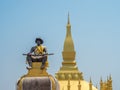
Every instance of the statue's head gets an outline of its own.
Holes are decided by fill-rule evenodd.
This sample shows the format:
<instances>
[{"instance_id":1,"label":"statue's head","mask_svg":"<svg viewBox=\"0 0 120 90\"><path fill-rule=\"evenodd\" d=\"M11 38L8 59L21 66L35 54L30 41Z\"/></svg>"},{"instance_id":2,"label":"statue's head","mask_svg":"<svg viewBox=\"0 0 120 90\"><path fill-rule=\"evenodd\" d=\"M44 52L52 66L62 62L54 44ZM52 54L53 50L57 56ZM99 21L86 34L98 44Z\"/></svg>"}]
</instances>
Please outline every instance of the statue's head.
<instances>
[{"instance_id":1,"label":"statue's head","mask_svg":"<svg viewBox=\"0 0 120 90\"><path fill-rule=\"evenodd\" d=\"M43 44L43 40L40 38L36 38L35 43L38 45Z\"/></svg>"}]
</instances>

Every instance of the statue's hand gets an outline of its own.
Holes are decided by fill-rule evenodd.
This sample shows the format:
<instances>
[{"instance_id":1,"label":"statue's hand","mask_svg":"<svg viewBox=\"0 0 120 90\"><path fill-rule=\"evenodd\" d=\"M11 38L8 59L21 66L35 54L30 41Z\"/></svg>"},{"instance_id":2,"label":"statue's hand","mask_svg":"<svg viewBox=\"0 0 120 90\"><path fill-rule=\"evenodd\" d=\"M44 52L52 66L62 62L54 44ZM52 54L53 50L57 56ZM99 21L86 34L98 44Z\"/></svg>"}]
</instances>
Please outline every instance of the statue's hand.
<instances>
[{"instance_id":1,"label":"statue's hand","mask_svg":"<svg viewBox=\"0 0 120 90\"><path fill-rule=\"evenodd\" d=\"M38 59L43 58L43 56L30 56L34 59Z\"/></svg>"},{"instance_id":2,"label":"statue's hand","mask_svg":"<svg viewBox=\"0 0 120 90\"><path fill-rule=\"evenodd\" d=\"M30 56L33 54L29 53L26 55Z\"/></svg>"}]
</instances>

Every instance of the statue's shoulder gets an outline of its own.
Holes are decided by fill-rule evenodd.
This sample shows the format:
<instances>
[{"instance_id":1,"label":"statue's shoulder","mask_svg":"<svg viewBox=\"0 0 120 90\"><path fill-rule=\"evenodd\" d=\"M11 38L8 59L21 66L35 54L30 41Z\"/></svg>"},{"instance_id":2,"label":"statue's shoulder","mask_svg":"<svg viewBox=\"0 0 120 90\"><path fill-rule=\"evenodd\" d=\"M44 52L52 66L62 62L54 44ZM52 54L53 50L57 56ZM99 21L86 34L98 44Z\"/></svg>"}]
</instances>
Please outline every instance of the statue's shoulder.
<instances>
[{"instance_id":1,"label":"statue's shoulder","mask_svg":"<svg viewBox=\"0 0 120 90\"><path fill-rule=\"evenodd\" d=\"M42 45L43 48L46 48L46 46Z\"/></svg>"},{"instance_id":2,"label":"statue's shoulder","mask_svg":"<svg viewBox=\"0 0 120 90\"><path fill-rule=\"evenodd\" d=\"M42 48L46 51L47 50L46 46L43 45Z\"/></svg>"},{"instance_id":3,"label":"statue's shoulder","mask_svg":"<svg viewBox=\"0 0 120 90\"><path fill-rule=\"evenodd\" d=\"M35 50L37 46L34 46L30 49Z\"/></svg>"}]
</instances>

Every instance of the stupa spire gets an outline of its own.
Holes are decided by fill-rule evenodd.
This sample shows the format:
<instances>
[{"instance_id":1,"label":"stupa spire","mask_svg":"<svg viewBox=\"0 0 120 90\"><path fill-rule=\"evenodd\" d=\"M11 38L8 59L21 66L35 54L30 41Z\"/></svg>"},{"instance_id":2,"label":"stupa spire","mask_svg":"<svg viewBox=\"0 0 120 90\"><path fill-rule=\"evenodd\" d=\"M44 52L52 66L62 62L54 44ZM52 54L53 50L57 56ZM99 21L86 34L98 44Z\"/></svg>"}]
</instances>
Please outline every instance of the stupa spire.
<instances>
[{"instance_id":1,"label":"stupa spire","mask_svg":"<svg viewBox=\"0 0 120 90\"><path fill-rule=\"evenodd\" d=\"M68 24L70 24L70 20L69 13L68 11Z\"/></svg>"},{"instance_id":2,"label":"stupa spire","mask_svg":"<svg viewBox=\"0 0 120 90\"><path fill-rule=\"evenodd\" d=\"M66 37L64 42L64 46L62 54L63 56L63 62L62 63L63 67L65 67L69 69L74 68L75 68L76 64L75 59L75 55L76 53L74 49L74 45L71 33L71 29L70 20L69 12L68 15L68 22L66 28Z\"/></svg>"},{"instance_id":3,"label":"stupa spire","mask_svg":"<svg viewBox=\"0 0 120 90\"><path fill-rule=\"evenodd\" d=\"M74 80L78 80L78 79L82 80L83 78L82 73L79 71L77 65L76 67L76 62L75 57L76 53L74 49L74 45L71 32L70 17L68 12L68 19L66 27L66 35L65 39L64 44L62 55L63 59L62 64L62 66L58 72L57 74L56 72L56 78L60 80L68 80L69 79Z\"/></svg>"},{"instance_id":4,"label":"stupa spire","mask_svg":"<svg viewBox=\"0 0 120 90\"><path fill-rule=\"evenodd\" d=\"M69 13L68 16L68 22L66 26L66 37L64 43L64 47L63 51L67 52L72 51L74 51L74 44L72 38L71 31L70 18Z\"/></svg>"}]
</instances>

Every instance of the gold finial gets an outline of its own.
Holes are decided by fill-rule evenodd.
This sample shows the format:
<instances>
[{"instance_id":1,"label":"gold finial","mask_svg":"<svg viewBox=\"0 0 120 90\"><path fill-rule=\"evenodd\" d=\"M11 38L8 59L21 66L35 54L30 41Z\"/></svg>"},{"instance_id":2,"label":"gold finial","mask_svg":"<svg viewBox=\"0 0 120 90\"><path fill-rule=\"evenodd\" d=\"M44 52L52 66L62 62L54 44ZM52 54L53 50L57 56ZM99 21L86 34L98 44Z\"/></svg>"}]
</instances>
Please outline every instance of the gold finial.
<instances>
[{"instance_id":1,"label":"gold finial","mask_svg":"<svg viewBox=\"0 0 120 90\"><path fill-rule=\"evenodd\" d=\"M97 83L96 85L97 90L98 88Z\"/></svg>"},{"instance_id":2,"label":"gold finial","mask_svg":"<svg viewBox=\"0 0 120 90\"><path fill-rule=\"evenodd\" d=\"M101 76L100 83L100 90L103 90L103 81Z\"/></svg>"},{"instance_id":3,"label":"gold finial","mask_svg":"<svg viewBox=\"0 0 120 90\"><path fill-rule=\"evenodd\" d=\"M112 77L110 73L109 80L112 80Z\"/></svg>"},{"instance_id":4,"label":"gold finial","mask_svg":"<svg viewBox=\"0 0 120 90\"><path fill-rule=\"evenodd\" d=\"M81 83L79 78L78 86L78 90L81 90Z\"/></svg>"},{"instance_id":5,"label":"gold finial","mask_svg":"<svg viewBox=\"0 0 120 90\"><path fill-rule=\"evenodd\" d=\"M89 90L92 90L92 81L90 76L89 88Z\"/></svg>"},{"instance_id":6,"label":"gold finial","mask_svg":"<svg viewBox=\"0 0 120 90\"><path fill-rule=\"evenodd\" d=\"M70 79L68 79L68 85L70 85Z\"/></svg>"},{"instance_id":7,"label":"gold finial","mask_svg":"<svg viewBox=\"0 0 120 90\"><path fill-rule=\"evenodd\" d=\"M90 78L89 89L90 90L92 90L92 85L91 76Z\"/></svg>"},{"instance_id":8,"label":"gold finial","mask_svg":"<svg viewBox=\"0 0 120 90\"><path fill-rule=\"evenodd\" d=\"M91 76L90 78L90 82L92 85Z\"/></svg>"},{"instance_id":9,"label":"gold finial","mask_svg":"<svg viewBox=\"0 0 120 90\"><path fill-rule=\"evenodd\" d=\"M80 78L78 83L80 86L81 83L80 82Z\"/></svg>"},{"instance_id":10,"label":"gold finial","mask_svg":"<svg viewBox=\"0 0 120 90\"><path fill-rule=\"evenodd\" d=\"M109 90L112 90L112 77L110 73L109 80Z\"/></svg>"},{"instance_id":11,"label":"gold finial","mask_svg":"<svg viewBox=\"0 0 120 90\"><path fill-rule=\"evenodd\" d=\"M103 83L102 78L101 76L100 83Z\"/></svg>"},{"instance_id":12,"label":"gold finial","mask_svg":"<svg viewBox=\"0 0 120 90\"><path fill-rule=\"evenodd\" d=\"M70 20L69 13L68 11L68 24L70 24Z\"/></svg>"},{"instance_id":13,"label":"gold finial","mask_svg":"<svg viewBox=\"0 0 120 90\"><path fill-rule=\"evenodd\" d=\"M68 86L67 84L68 90L70 90L70 79L68 79Z\"/></svg>"},{"instance_id":14,"label":"gold finial","mask_svg":"<svg viewBox=\"0 0 120 90\"><path fill-rule=\"evenodd\" d=\"M109 83L109 79L107 75L107 85Z\"/></svg>"}]
</instances>

